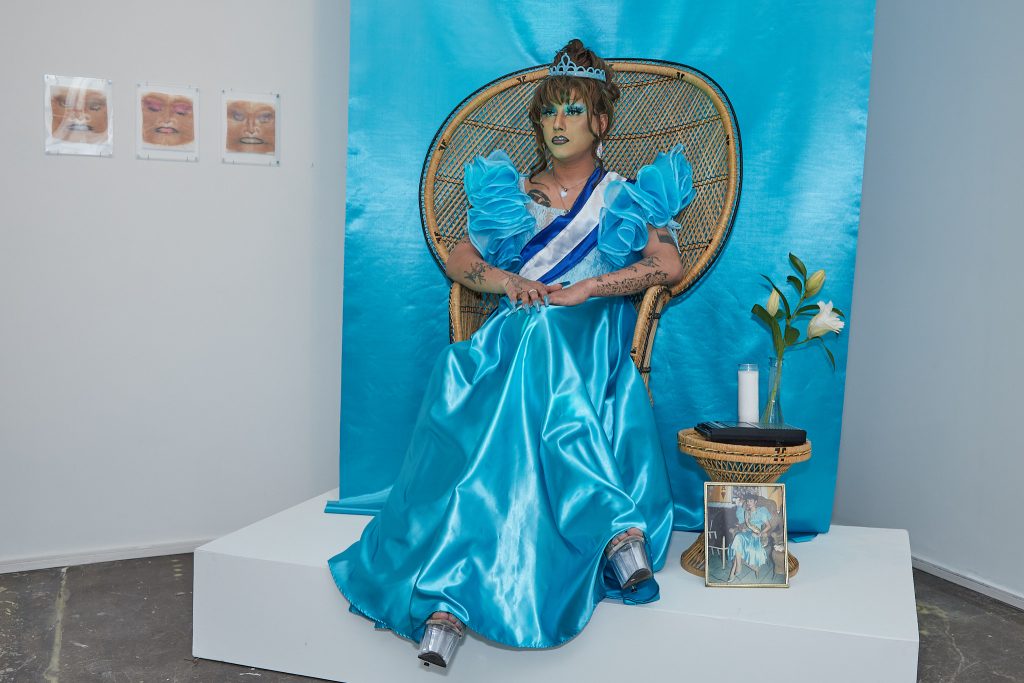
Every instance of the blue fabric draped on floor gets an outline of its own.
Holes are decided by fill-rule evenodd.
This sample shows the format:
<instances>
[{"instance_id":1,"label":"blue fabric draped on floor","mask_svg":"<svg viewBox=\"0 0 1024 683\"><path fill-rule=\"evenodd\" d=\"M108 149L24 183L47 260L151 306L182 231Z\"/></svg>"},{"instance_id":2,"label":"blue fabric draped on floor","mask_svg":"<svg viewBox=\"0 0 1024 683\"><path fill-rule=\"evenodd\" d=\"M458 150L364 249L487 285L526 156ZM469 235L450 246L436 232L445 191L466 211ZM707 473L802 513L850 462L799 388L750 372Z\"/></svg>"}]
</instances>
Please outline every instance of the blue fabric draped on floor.
<instances>
[{"instance_id":1,"label":"blue fabric draped on floor","mask_svg":"<svg viewBox=\"0 0 1024 683\"><path fill-rule=\"evenodd\" d=\"M418 191L424 154L439 125L468 94L505 73L547 62L568 39L577 36L603 56L673 60L707 72L730 97L741 129L744 172L742 195L733 232L718 262L693 291L674 301L663 313L653 351L651 382L658 433L674 498L676 528L701 527L703 471L676 450L676 432L705 419L728 419L736 414L736 363L761 362L763 398L771 340L750 314L751 305L768 297L759 272L785 280L787 252L794 251L812 267L828 269L827 296L850 315L850 327L856 326L856 307L850 308L866 126L874 0L802 0L790 3L569 1L554 7L545 1L417 2L382 0L353 4L352 11L340 457L340 509L371 514L380 509L402 464L426 387L427 371L447 347L447 281L433 262L421 232ZM814 446L813 457L785 475L790 531L828 530L837 468L848 333L831 342L838 369L832 374L820 349L806 347L787 354L782 396L787 421L807 429Z\"/></svg>"},{"instance_id":2,"label":"blue fabric draped on floor","mask_svg":"<svg viewBox=\"0 0 1024 683\"><path fill-rule=\"evenodd\" d=\"M646 389L628 353L637 314L626 300L616 299L594 299L575 307L550 307L534 313L512 312L507 302L470 340L444 348L427 383L427 395L437 399L423 403L406 460L383 511L372 522L359 544L330 560L332 573L355 610L412 640L421 638L424 619L435 610L450 611L483 637L517 647L551 647L573 637L586 625L598 600L622 595L602 553L614 534L636 526L648 535L654 569L664 565L672 524L671 498ZM657 583L651 579L626 596L628 602L647 602L657 597Z\"/></svg>"}]
</instances>

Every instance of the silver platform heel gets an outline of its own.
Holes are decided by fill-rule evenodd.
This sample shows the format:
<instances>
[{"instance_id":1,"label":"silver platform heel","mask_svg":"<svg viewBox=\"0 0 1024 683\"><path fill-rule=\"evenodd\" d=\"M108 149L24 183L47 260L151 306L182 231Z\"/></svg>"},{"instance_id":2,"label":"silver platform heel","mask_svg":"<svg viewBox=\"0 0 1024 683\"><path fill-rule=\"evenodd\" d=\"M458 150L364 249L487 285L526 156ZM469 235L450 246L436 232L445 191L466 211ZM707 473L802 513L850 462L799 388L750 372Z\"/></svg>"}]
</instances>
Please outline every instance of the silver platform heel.
<instances>
[{"instance_id":1,"label":"silver platform heel","mask_svg":"<svg viewBox=\"0 0 1024 683\"><path fill-rule=\"evenodd\" d=\"M464 628L460 627L446 619L433 618L427 620L424 633L419 645L419 652L418 657L426 666L431 664L441 667L446 668L451 659L457 645L463 634Z\"/></svg>"},{"instance_id":2,"label":"silver platform heel","mask_svg":"<svg viewBox=\"0 0 1024 683\"><path fill-rule=\"evenodd\" d=\"M646 542L644 537L632 535L619 542L612 545L607 549L606 554L620 583L623 590L636 590L637 585L653 576L646 552Z\"/></svg>"}]
</instances>

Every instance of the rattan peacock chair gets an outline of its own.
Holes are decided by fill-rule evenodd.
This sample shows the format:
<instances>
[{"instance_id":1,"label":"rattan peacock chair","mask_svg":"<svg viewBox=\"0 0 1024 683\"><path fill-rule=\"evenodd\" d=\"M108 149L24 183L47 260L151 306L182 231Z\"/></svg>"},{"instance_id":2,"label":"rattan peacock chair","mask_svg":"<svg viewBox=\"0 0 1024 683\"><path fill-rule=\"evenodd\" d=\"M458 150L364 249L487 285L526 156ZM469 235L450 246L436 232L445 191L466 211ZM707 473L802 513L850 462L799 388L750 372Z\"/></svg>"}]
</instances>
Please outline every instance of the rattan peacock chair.
<instances>
[{"instance_id":1,"label":"rattan peacock chair","mask_svg":"<svg viewBox=\"0 0 1024 683\"><path fill-rule=\"evenodd\" d=\"M616 105L614 127L605 145L604 166L630 179L659 153L683 142L692 168L697 198L676 217L681 226L677 233L681 261L686 272L683 280L673 287L655 286L630 298L639 311L630 354L645 382L649 382L651 352L660 314L668 301L692 287L708 269L722 248L733 224L740 196L742 169L739 129L729 99L710 77L688 66L662 61L630 59L609 60L622 95ZM467 198L463 186L464 165L475 157L503 148L522 173L534 162L534 133L526 112L538 81L548 75L546 65L521 70L497 79L470 95L450 114L430 144L421 176L420 195L421 216L426 241L442 271L452 248L466 235ZM499 303L499 294L482 294L453 282L449 302L450 342L467 340L482 324Z\"/></svg>"}]
</instances>

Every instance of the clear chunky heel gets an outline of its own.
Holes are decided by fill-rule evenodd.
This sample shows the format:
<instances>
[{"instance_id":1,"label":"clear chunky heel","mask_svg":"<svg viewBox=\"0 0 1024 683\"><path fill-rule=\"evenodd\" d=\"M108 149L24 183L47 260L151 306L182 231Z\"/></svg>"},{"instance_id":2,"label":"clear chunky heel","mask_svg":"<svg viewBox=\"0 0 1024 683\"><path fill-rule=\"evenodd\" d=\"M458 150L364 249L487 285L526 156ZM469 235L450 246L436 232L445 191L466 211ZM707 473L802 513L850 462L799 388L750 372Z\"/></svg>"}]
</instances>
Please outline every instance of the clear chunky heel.
<instances>
[{"instance_id":1,"label":"clear chunky heel","mask_svg":"<svg viewBox=\"0 0 1024 683\"><path fill-rule=\"evenodd\" d=\"M423 661L425 665L433 665L446 668L451 659L456 647L462 636L464 628L447 619L439 618L432 618L427 620L424 633L419 645L418 658Z\"/></svg>"},{"instance_id":2,"label":"clear chunky heel","mask_svg":"<svg viewBox=\"0 0 1024 683\"><path fill-rule=\"evenodd\" d=\"M646 552L646 542L643 536L630 535L618 542L610 545L605 553L621 585L623 590L636 590L637 585L653 576Z\"/></svg>"}]
</instances>

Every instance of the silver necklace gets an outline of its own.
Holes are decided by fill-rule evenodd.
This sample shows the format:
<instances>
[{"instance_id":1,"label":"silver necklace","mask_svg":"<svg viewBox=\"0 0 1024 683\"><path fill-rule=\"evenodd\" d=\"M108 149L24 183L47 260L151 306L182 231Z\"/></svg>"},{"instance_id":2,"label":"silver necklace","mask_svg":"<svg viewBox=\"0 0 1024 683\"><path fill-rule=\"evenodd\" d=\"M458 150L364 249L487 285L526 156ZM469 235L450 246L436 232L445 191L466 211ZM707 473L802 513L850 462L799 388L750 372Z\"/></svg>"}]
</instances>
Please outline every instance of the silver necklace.
<instances>
[{"instance_id":1,"label":"silver necklace","mask_svg":"<svg viewBox=\"0 0 1024 683\"><path fill-rule=\"evenodd\" d=\"M559 193L560 197L564 199L568 194L569 190L577 187L585 182L589 178L589 174L587 177L576 183L568 186L564 185L555 172L554 167L551 167L551 175L560 188Z\"/></svg>"}]
</instances>

